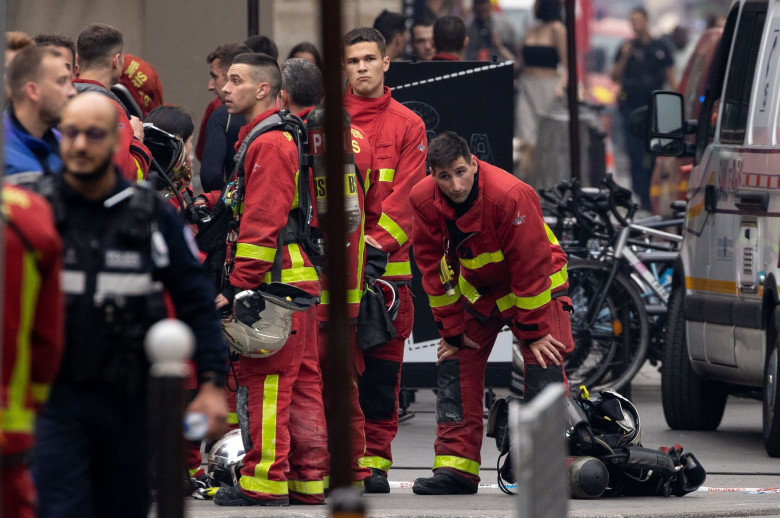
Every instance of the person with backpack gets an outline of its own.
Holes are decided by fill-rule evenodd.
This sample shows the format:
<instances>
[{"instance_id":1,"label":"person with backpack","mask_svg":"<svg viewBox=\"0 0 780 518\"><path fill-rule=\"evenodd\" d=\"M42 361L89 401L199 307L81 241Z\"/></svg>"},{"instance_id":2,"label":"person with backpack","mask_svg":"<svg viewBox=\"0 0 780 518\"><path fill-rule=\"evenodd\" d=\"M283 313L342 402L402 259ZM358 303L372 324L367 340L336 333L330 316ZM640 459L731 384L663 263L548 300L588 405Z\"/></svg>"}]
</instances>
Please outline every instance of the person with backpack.
<instances>
[{"instance_id":1,"label":"person with backpack","mask_svg":"<svg viewBox=\"0 0 780 518\"><path fill-rule=\"evenodd\" d=\"M320 297L321 291L319 277L300 232L300 204L306 204L309 183L299 177L300 161L296 133L286 126L262 131L281 119L275 106L281 83L280 69L273 57L260 53L244 53L235 57L228 71L228 80L223 89L225 104L231 114L242 114L249 123L239 133L239 159L236 171L238 226L234 257L231 249L226 255L232 269L222 292L217 298L218 307L226 308L233 305L236 293L282 282L299 289L313 297ZM239 419L246 450L238 486L219 488L213 500L220 506L277 506L293 504L319 504L325 501L323 481L328 469L327 435L322 397L321 376L317 361L317 332L316 309L312 306L292 314L292 331L283 346L275 354L261 357L242 356L238 391ZM298 406L306 404L304 419L291 418L301 414ZM248 410L245 415L241 410L243 403ZM297 397L302 390L307 398ZM301 369L302 364L314 367Z\"/></svg>"}]
</instances>

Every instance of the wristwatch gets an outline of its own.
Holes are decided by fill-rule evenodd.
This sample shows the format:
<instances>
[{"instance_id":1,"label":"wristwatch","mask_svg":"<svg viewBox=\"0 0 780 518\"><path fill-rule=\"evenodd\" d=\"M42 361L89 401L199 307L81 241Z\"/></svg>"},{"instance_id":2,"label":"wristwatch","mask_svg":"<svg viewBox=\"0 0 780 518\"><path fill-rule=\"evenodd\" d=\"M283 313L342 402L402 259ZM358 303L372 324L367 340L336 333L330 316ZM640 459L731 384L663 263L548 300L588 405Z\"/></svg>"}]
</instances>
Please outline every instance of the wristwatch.
<instances>
[{"instance_id":1,"label":"wristwatch","mask_svg":"<svg viewBox=\"0 0 780 518\"><path fill-rule=\"evenodd\" d=\"M211 371L205 371L198 374L198 384L210 383L219 388L225 388L227 379L227 374L223 372Z\"/></svg>"}]
</instances>

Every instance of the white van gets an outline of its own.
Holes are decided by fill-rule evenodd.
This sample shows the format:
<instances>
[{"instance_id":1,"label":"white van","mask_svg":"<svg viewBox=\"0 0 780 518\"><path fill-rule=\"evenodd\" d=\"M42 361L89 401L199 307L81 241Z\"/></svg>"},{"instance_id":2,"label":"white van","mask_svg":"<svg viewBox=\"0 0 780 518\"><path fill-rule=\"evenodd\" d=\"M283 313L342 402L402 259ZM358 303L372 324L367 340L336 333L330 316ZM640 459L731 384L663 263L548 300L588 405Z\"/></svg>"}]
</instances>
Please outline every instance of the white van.
<instances>
[{"instance_id":1,"label":"white van","mask_svg":"<svg viewBox=\"0 0 780 518\"><path fill-rule=\"evenodd\" d=\"M780 0L741 0L732 5L712 67L698 121L685 122L681 95L669 92L654 92L649 111L647 150L660 155L693 155L695 164L689 182L687 213L681 257L676 269L674 287L669 306L669 331L662 368L662 390L664 413L671 429L713 430L719 426L728 394L752 395L763 399L763 432L765 448L769 456L780 457L780 394L778 388L778 334L780 327L778 284L780 270Z\"/></svg>"}]
</instances>

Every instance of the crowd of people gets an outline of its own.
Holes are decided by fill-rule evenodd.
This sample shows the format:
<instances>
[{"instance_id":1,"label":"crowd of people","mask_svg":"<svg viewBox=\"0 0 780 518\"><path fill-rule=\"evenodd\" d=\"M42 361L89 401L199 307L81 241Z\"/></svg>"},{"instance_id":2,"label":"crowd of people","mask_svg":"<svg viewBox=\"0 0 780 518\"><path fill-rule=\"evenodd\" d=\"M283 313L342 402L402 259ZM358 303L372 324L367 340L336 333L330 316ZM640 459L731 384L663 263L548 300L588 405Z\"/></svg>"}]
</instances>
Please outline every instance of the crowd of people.
<instances>
[{"instance_id":1,"label":"crowd of people","mask_svg":"<svg viewBox=\"0 0 780 518\"><path fill-rule=\"evenodd\" d=\"M264 35L218 46L205 59L214 100L206 107L194 147L194 118L177 105L164 104L162 86L153 65L125 52L123 34L113 26L91 23L77 36L7 34L4 174L2 203L5 234L2 390L2 503L4 516L146 516L151 504L152 472L146 387L150 367L143 348L145 332L158 320L173 316L188 324L196 336L187 411L207 416L207 440L220 438L228 428L240 428L246 453L235 485L220 487L212 497L218 506L323 504L330 470L326 398L330 292L321 251L328 246L323 186L301 159L301 137L321 116L323 61L315 45L301 42L280 65L276 44ZM351 479L367 493L389 493L404 346L413 328L411 245L440 335L434 475L414 481L416 495L469 494L478 490L485 367L498 332L507 324L522 346L527 399L552 383L567 384L562 361L572 349L565 255L543 218L534 189L508 173L473 156L464 138L446 131L429 143L422 119L394 99L383 78L392 61L412 49L417 59L456 60L484 51L509 56L516 45L481 30L496 21L476 0L474 25L438 12L412 26L410 39L394 13L381 12L375 26L354 28L343 37L344 106L352 124L346 140L355 162L344 178L350 213L346 255L351 423ZM364 296L382 285L392 296L391 339L366 347L358 332ZM188 470L193 484L208 485L198 441L188 445ZM557 45L560 20L554 20L549 34L540 34L538 44ZM202 192L192 190L193 155L199 158ZM281 341L263 330L290 317ZM131 485L106 475L107 465ZM452 285L441 278L442 267L452 272ZM471 34L484 40L475 51Z\"/></svg>"}]
</instances>

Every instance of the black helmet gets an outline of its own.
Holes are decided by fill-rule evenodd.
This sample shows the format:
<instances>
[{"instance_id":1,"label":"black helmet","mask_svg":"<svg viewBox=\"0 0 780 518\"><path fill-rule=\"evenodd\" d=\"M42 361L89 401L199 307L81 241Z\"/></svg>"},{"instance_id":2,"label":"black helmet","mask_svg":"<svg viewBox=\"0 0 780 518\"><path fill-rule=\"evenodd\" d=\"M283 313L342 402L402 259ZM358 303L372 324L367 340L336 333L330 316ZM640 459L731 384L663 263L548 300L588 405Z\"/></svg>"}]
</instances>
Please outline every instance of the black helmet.
<instances>
[{"instance_id":1,"label":"black helmet","mask_svg":"<svg viewBox=\"0 0 780 518\"><path fill-rule=\"evenodd\" d=\"M149 123L144 123L144 143L151 152L158 170L158 177L151 176L150 179L157 190L162 192L165 197L175 196L175 191L182 192L191 183L192 173L190 159L186 152L183 140L176 135L167 132Z\"/></svg>"}]
</instances>

